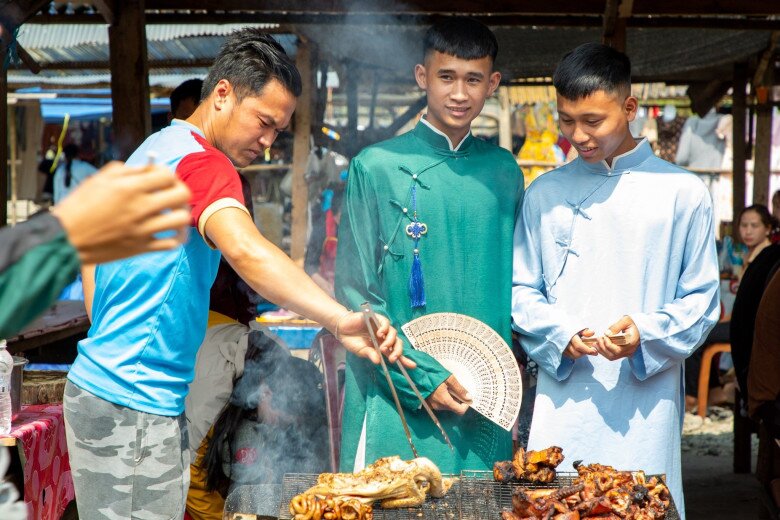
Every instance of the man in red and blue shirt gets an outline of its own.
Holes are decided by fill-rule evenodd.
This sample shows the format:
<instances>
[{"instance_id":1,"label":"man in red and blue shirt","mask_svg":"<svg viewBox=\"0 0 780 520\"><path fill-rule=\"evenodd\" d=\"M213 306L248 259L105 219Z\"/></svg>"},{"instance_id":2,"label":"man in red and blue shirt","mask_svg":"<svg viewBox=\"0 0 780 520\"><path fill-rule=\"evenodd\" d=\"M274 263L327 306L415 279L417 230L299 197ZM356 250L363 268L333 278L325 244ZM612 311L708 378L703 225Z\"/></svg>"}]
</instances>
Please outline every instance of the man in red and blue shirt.
<instances>
[{"instance_id":1,"label":"man in red and blue shirt","mask_svg":"<svg viewBox=\"0 0 780 520\"><path fill-rule=\"evenodd\" d=\"M240 180L235 168L247 166L268 147L289 123L302 87L298 71L277 41L253 28L235 32L225 43L205 81L200 105L187 120L174 120L171 125L149 137L129 158L128 165L144 164L151 157L170 168L191 189L191 231L185 245L170 252L148 254L99 266L85 275L85 297L93 322L87 338L79 343L78 355L69 374L64 401L67 439L80 518L181 518L189 481L189 455L184 400L193 377L196 354L206 329L210 290L222 254L244 280L267 299L317 321L337 335L347 349L376 362L380 361L367 339L361 315L349 311L326 295L283 253L260 234L245 208ZM394 331L384 319L378 333L383 351L394 361L402 352Z\"/></svg>"}]
</instances>

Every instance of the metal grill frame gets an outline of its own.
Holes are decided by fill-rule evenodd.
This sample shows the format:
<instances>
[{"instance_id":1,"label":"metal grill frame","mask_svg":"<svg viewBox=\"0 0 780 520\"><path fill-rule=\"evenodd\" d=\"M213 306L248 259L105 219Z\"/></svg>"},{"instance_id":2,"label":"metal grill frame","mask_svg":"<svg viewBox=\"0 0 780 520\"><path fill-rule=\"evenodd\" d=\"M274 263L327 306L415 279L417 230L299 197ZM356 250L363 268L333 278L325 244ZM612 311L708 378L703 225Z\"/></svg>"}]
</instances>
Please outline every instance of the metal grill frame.
<instances>
[{"instance_id":1,"label":"metal grill frame","mask_svg":"<svg viewBox=\"0 0 780 520\"><path fill-rule=\"evenodd\" d=\"M559 472L552 483L532 483L528 482L508 483L495 482L492 471L462 471L459 481L455 483L446 496L440 499L428 497L421 507L386 510L375 504L374 509L374 520L500 520L502 511L512 511L512 492L519 487L532 488L558 488L571 485L578 476L577 472ZM279 515L279 520L291 520L292 516L289 511L289 503L294 496L304 492L316 484L318 474L285 474L282 485L282 498ZM673 501L663 520L680 520L679 514Z\"/></svg>"}]
</instances>

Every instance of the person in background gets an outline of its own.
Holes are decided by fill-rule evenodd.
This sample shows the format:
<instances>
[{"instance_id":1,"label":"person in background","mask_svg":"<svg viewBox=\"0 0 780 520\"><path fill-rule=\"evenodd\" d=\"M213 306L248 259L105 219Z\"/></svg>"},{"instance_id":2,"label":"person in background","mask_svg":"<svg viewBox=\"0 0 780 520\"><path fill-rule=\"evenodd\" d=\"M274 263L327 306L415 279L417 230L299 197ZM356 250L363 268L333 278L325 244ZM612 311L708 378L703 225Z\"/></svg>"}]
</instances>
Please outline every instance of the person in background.
<instances>
[{"instance_id":1,"label":"person in background","mask_svg":"<svg viewBox=\"0 0 780 520\"><path fill-rule=\"evenodd\" d=\"M312 215L312 228L307 247L304 265L306 271L318 285L330 295L334 295L335 264L338 242L338 228L341 217L344 188L343 183L332 183L322 193L317 215Z\"/></svg>"},{"instance_id":2,"label":"person in background","mask_svg":"<svg viewBox=\"0 0 780 520\"><path fill-rule=\"evenodd\" d=\"M79 159L79 147L72 143L65 146L63 150L64 160L61 160L56 168L53 181L54 194L54 203L57 204L77 186L88 177L94 174L98 170L93 165Z\"/></svg>"},{"instance_id":3,"label":"person in background","mask_svg":"<svg viewBox=\"0 0 780 520\"><path fill-rule=\"evenodd\" d=\"M191 79L183 82L172 91L170 95L170 112L169 119L186 119L193 113L200 102L203 83L202 79Z\"/></svg>"},{"instance_id":4,"label":"person in background","mask_svg":"<svg viewBox=\"0 0 780 520\"><path fill-rule=\"evenodd\" d=\"M205 335L209 306L209 292L223 255L240 276L255 290L273 302L321 323L349 350L378 364L383 354L412 368L416 365L402 356L402 344L386 318L380 318L378 354L370 342L362 313L352 312L330 298L285 254L261 235L248 213L236 167L245 167L272 145L278 134L289 125L303 83L294 64L280 44L257 28L243 28L227 37L204 83L205 97L187 120L174 119L169 126L148 137L128 160L128 164L146 164L151 153L159 163L168 165L192 190L190 232L186 245L173 252L98 265L84 275L85 299L93 321L87 338L79 342L77 356L68 374L63 404L68 450L80 518L179 517L184 513L189 480L190 453L183 405L193 376L197 351ZM131 448L116 451L117 445Z\"/></svg>"},{"instance_id":5,"label":"person in background","mask_svg":"<svg viewBox=\"0 0 780 520\"><path fill-rule=\"evenodd\" d=\"M224 498L218 491L207 489L204 456L211 442L211 430L217 417L228 402L236 379L242 377L250 330L250 322L256 318L258 304L264 301L235 271L226 260L222 257L216 277L210 291L207 331L196 357L195 374L185 401L191 459L190 472L191 477L186 506L187 513L194 520L221 519L224 506ZM248 212L254 218L250 185L244 176L239 173Z\"/></svg>"},{"instance_id":6,"label":"person in background","mask_svg":"<svg viewBox=\"0 0 780 520\"><path fill-rule=\"evenodd\" d=\"M756 476L760 483L766 488L776 507L780 507L780 350L778 342L778 331L780 331L780 261L772 268L772 276L762 296L755 319L755 332L747 379L748 397L748 415L759 422L759 444L756 468Z\"/></svg>"},{"instance_id":7,"label":"person in background","mask_svg":"<svg viewBox=\"0 0 780 520\"><path fill-rule=\"evenodd\" d=\"M628 128L636 113L638 101L631 93L631 63L626 55L606 45L587 42L564 56L554 74L560 130L580 154L575 160L538 178L527 191L515 232L515 257L512 318L523 348L539 366L536 396L528 446L531 451L560 445L567 458L558 469L571 472L573 460L610 465L620 470L643 470L650 474L663 474L682 518L684 513L681 471L681 436L684 400L683 361L698 347L719 318L719 278L710 193L698 177L655 156L646 138L637 143ZM622 334L624 341L614 344L607 335Z\"/></svg>"},{"instance_id":8,"label":"person in background","mask_svg":"<svg viewBox=\"0 0 780 520\"><path fill-rule=\"evenodd\" d=\"M771 244L770 236L773 230L777 228L777 221L769 211L766 206L759 204L755 204L742 210L738 219L738 229L741 242L745 245L747 249L743 254L743 262L741 270L738 271L737 276L740 282L749 266L765 248Z\"/></svg>"},{"instance_id":9,"label":"person in background","mask_svg":"<svg viewBox=\"0 0 780 520\"><path fill-rule=\"evenodd\" d=\"M418 86L427 93L428 109L412 131L365 149L351 161L339 230L335 285L337 299L355 309L367 300L377 312L388 315L396 327L429 313L450 312L465 314L486 323L510 344L512 231L523 192L523 177L511 153L472 136L471 124L500 83L500 73L493 68L499 45L489 28L469 18L453 17L434 24L424 36L421 59L414 72ZM394 381L416 448L446 473L491 469L495 461L512 457L512 434L468 407L469 394L451 373L429 355L410 348L406 351L420 366L409 375L432 408L443 411L438 417L456 449L452 452L408 385L393 366ZM413 457L384 376L362 360L348 354L346 377L340 470L355 471L383 456L398 455L406 460Z\"/></svg>"},{"instance_id":10,"label":"person in background","mask_svg":"<svg viewBox=\"0 0 780 520\"><path fill-rule=\"evenodd\" d=\"M40 191L38 197L38 201L43 206L49 206L53 201L54 185L52 168L55 155L54 150L48 150L37 167L37 171L39 179L38 185Z\"/></svg>"},{"instance_id":11,"label":"person in background","mask_svg":"<svg viewBox=\"0 0 780 520\"><path fill-rule=\"evenodd\" d=\"M212 441L206 453L203 469L207 476L208 489L228 496L237 486L250 485L253 493L265 493L264 497L255 497L259 514L276 517L281 496L282 477L287 473L320 473L328 469L328 429L322 375L312 363L292 356L289 350L261 332L256 330L249 333L243 373L236 382L227 404L215 422Z\"/></svg>"},{"instance_id":12,"label":"person in background","mask_svg":"<svg viewBox=\"0 0 780 520\"><path fill-rule=\"evenodd\" d=\"M189 189L165 167L129 167L113 161L102 168L49 212L43 212L14 227L0 229L0 315L0 338L11 337L51 305L61 291L78 273L80 265L107 262L144 253L167 250L179 246L187 237Z\"/></svg>"},{"instance_id":13,"label":"person in background","mask_svg":"<svg viewBox=\"0 0 780 520\"><path fill-rule=\"evenodd\" d=\"M780 190L777 190L773 195L771 200L772 208L772 214L776 221L780 222Z\"/></svg>"}]
</instances>

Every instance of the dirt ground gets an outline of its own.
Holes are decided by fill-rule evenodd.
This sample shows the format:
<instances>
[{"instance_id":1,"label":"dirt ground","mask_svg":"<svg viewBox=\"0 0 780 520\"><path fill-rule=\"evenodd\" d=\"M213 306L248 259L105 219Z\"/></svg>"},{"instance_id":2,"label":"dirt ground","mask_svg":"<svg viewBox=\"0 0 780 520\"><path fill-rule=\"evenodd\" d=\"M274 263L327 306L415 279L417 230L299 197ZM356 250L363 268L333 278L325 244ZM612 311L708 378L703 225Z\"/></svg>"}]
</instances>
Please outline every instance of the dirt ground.
<instances>
[{"instance_id":1,"label":"dirt ground","mask_svg":"<svg viewBox=\"0 0 780 520\"><path fill-rule=\"evenodd\" d=\"M759 518L759 487L754 474L734 474L733 469L733 416L730 410L716 407L712 407L708 418L703 421L697 416L687 413L682 440L682 467L687 520L746 520ZM753 435L753 449L752 468L755 472L757 440Z\"/></svg>"}]
</instances>

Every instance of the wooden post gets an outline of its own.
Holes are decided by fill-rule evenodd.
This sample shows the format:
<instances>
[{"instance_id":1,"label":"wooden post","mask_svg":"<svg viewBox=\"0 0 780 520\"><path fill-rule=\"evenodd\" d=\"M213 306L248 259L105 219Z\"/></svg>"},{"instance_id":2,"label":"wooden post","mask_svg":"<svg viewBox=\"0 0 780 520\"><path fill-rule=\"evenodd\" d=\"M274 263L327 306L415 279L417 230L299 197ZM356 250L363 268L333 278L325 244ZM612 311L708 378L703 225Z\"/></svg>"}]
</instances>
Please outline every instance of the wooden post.
<instances>
[{"instance_id":1,"label":"wooden post","mask_svg":"<svg viewBox=\"0 0 780 520\"><path fill-rule=\"evenodd\" d=\"M15 226L18 221L17 205L18 193L18 176L17 153L18 143L17 134L16 111L13 105L8 108L9 134L10 164L11 208L11 227Z\"/></svg>"},{"instance_id":2,"label":"wooden post","mask_svg":"<svg viewBox=\"0 0 780 520\"><path fill-rule=\"evenodd\" d=\"M150 96L148 73L147 46L145 30L144 0L124 0L114 2L114 22L108 29L110 56L112 106L113 113L112 121L114 148L114 158L125 160L151 132L151 119Z\"/></svg>"},{"instance_id":3,"label":"wooden post","mask_svg":"<svg viewBox=\"0 0 780 520\"><path fill-rule=\"evenodd\" d=\"M8 178L9 180L8 171L8 120L7 97L8 92L7 85L7 71L4 67L0 66L0 168L0 227L7 226ZM0 53L0 60L4 57L5 53Z\"/></svg>"},{"instance_id":4,"label":"wooden post","mask_svg":"<svg viewBox=\"0 0 780 520\"><path fill-rule=\"evenodd\" d=\"M511 103L509 96L508 87L500 86L498 89L498 98L500 106L499 117L499 146L512 152Z\"/></svg>"},{"instance_id":5,"label":"wooden post","mask_svg":"<svg viewBox=\"0 0 780 520\"><path fill-rule=\"evenodd\" d=\"M736 63L734 67L733 80L733 103L732 108L733 124L732 199L733 212L731 233L734 240L739 240L738 227L736 220L745 206L747 145L746 140L746 130L747 108L746 98L747 76L747 63Z\"/></svg>"},{"instance_id":6,"label":"wooden post","mask_svg":"<svg viewBox=\"0 0 780 520\"><path fill-rule=\"evenodd\" d=\"M626 42L627 20L632 15L633 4L633 0L607 0L603 17L602 38L602 43L610 46L621 52L626 52Z\"/></svg>"},{"instance_id":7,"label":"wooden post","mask_svg":"<svg viewBox=\"0 0 780 520\"><path fill-rule=\"evenodd\" d=\"M354 155L360 148L358 141L358 128L359 102L358 94L359 72L358 68L349 62L345 68L347 72L345 76L346 87L347 115L346 144L346 148L348 151L348 155Z\"/></svg>"},{"instance_id":8,"label":"wooden post","mask_svg":"<svg viewBox=\"0 0 780 520\"><path fill-rule=\"evenodd\" d=\"M768 205L769 201L770 182L772 114L773 108L768 99L759 99L755 109L757 114L753 179L753 193L752 204L758 204ZM758 94L762 89L767 95L768 87L760 87L756 89Z\"/></svg>"},{"instance_id":9,"label":"wooden post","mask_svg":"<svg viewBox=\"0 0 780 520\"><path fill-rule=\"evenodd\" d=\"M302 93L298 100L294 118L295 130L293 148L293 166L291 232L291 258L295 261L302 264L304 259L308 229L308 188L304 178L310 149L312 100L312 94L315 88L314 77L312 73L312 55L310 47L306 41L299 39L296 54L296 66L300 72L303 86Z\"/></svg>"}]
</instances>

